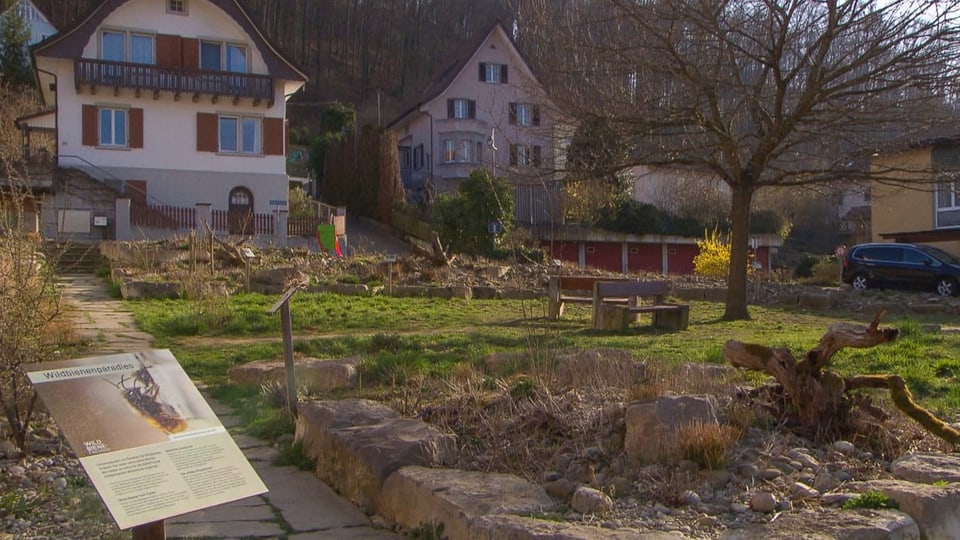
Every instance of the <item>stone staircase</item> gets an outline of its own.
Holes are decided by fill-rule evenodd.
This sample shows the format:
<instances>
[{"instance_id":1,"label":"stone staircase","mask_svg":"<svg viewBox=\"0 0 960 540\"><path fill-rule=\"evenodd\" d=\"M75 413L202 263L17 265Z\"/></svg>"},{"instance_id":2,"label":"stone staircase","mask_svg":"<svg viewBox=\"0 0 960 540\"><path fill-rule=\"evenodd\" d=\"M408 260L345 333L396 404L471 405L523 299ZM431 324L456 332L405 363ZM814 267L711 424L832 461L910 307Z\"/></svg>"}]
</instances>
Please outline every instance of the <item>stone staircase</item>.
<instances>
[{"instance_id":1,"label":"stone staircase","mask_svg":"<svg viewBox=\"0 0 960 540\"><path fill-rule=\"evenodd\" d=\"M92 274L106 266L106 261L100 254L99 244L93 243L63 242L47 241L44 246L44 252L48 261L52 261L58 274Z\"/></svg>"}]
</instances>

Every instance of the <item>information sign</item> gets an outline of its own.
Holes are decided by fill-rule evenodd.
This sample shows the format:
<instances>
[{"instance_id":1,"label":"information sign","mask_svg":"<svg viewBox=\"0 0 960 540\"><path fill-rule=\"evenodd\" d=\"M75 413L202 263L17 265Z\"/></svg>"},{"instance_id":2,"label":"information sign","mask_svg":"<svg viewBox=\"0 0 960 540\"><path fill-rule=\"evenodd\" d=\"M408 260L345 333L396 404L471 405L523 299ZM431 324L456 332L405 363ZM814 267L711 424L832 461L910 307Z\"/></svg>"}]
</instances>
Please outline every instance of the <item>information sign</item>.
<instances>
[{"instance_id":1,"label":"information sign","mask_svg":"<svg viewBox=\"0 0 960 540\"><path fill-rule=\"evenodd\" d=\"M241 451L169 350L149 351L26 365L27 375L57 423L120 528L127 529L266 492L266 488Z\"/></svg>"}]
</instances>

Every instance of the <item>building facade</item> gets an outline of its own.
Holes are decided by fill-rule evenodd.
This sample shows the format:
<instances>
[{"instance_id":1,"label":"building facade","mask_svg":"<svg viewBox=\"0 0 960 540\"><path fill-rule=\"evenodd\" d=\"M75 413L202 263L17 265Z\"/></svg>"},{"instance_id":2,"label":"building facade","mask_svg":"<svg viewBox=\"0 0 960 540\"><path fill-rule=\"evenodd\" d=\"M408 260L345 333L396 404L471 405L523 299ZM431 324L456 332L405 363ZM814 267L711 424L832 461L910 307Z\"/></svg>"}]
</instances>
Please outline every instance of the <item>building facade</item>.
<instances>
[{"instance_id":1,"label":"building facade","mask_svg":"<svg viewBox=\"0 0 960 540\"><path fill-rule=\"evenodd\" d=\"M232 212L234 216L269 213L286 206L288 187L285 154L286 100L306 83L306 75L276 50L235 0L105 0L83 20L33 47L32 52L43 97L51 112L30 119L31 125L54 125L58 166L80 170L132 200L135 206L193 207L199 203Z\"/></svg>"},{"instance_id":2,"label":"building facade","mask_svg":"<svg viewBox=\"0 0 960 540\"><path fill-rule=\"evenodd\" d=\"M560 219L560 187L554 179L556 139L552 108L545 92L502 24L498 20L489 31L454 55L455 60L435 77L417 103L388 125L388 129L397 136L402 182L411 199L431 201L437 194L454 192L473 169L485 168L497 176L505 177L514 189L517 219L521 223L540 223Z\"/></svg>"}]
</instances>

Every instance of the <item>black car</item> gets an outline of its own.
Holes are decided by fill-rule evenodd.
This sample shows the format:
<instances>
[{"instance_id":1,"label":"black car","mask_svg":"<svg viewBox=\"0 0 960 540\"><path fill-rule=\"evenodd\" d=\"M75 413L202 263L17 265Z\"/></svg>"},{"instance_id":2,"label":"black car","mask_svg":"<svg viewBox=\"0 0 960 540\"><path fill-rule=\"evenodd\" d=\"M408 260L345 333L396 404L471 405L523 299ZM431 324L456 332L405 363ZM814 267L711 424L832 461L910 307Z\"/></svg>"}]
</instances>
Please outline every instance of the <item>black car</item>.
<instances>
[{"instance_id":1,"label":"black car","mask_svg":"<svg viewBox=\"0 0 960 540\"><path fill-rule=\"evenodd\" d=\"M960 291L960 259L938 248L920 244L890 243L869 243L857 245L847 251L843 261L842 281L859 290L870 288L915 288L935 291L942 296L957 296Z\"/></svg>"}]
</instances>

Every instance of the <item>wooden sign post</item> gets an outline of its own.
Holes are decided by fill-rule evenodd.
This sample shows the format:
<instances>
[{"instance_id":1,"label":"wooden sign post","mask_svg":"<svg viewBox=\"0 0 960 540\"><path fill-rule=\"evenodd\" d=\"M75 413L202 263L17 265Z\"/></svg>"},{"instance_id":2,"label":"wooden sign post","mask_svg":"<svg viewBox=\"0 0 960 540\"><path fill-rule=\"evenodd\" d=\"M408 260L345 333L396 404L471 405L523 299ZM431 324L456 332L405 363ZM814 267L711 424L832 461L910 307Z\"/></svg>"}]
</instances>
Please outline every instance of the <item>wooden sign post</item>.
<instances>
[{"instance_id":1,"label":"wooden sign post","mask_svg":"<svg viewBox=\"0 0 960 540\"><path fill-rule=\"evenodd\" d=\"M295 373L293 357L292 334L292 325L289 307L289 299L303 286L299 284L284 292L280 300L270 308L269 313L274 314L279 310L281 313L281 320L284 350L284 360L286 375L287 399L289 409L295 418L297 415L297 399Z\"/></svg>"}]
</instances>

